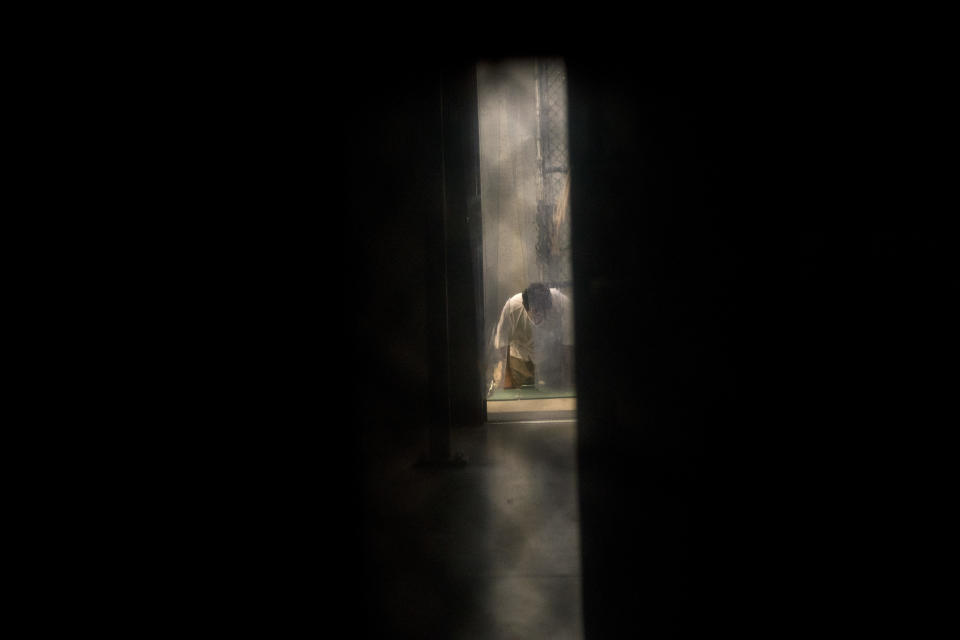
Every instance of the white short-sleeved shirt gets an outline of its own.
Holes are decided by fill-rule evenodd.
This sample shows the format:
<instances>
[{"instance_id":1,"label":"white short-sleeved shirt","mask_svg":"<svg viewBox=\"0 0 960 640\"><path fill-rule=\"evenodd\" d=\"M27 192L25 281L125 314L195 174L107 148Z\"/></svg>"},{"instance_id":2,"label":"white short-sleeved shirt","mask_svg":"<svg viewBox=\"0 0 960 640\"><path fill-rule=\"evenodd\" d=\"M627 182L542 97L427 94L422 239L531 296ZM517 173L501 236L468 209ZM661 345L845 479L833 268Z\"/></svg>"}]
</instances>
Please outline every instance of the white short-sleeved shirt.
<instances>
[{"instance_id":1,"label":"white short-sleeved shirt","mask_svg":"<svg viewBox=\"0 0 960 640\"><path fill-rule=\"evenodd\" d=\"M508 299L503 308L495 334L495 348L500 349L509 346L509 354L514 357L539 363L547 355L550 348L558 344L573 346L572 305L568 297L556 289L550 288L552 307L539 326L533 324L523 306L521 292Z\"/></svg>"}]
</instances>

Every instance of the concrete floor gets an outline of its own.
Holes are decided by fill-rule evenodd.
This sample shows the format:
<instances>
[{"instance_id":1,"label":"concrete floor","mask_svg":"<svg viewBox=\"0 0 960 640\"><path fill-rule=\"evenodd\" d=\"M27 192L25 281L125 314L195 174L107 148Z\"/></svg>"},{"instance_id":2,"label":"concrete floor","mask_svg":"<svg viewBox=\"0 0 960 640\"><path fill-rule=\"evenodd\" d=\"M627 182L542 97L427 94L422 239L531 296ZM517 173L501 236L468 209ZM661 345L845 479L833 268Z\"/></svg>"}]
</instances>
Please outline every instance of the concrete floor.
<instances>
[{"instance_id":1,"label":"concrete floor","mask_svg":"<svg viewBox=\"0 0 960 640\"><path fill-rule=\"evenodd\" d=\"M582 637L580 555L575 453L575 421L496 422L481 428L454 430L451 450L464 454L468 463L461 468L416 468L399 464L383 470L380 486L391 488L376 495L375 507L367 516L369 581L368 623L378 637L469 639L574 639ZM533 412L525 417L535 420L539 415Z\"/></svg>"}]
</instances>

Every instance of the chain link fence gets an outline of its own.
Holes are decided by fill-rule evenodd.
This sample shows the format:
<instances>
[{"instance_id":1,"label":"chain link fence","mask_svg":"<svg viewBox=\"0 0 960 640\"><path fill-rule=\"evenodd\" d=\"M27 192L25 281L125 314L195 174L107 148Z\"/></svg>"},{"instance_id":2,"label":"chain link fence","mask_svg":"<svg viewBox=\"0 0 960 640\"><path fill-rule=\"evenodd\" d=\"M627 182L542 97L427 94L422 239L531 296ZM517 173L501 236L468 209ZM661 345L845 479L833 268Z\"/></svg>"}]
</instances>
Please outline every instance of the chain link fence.
<instances>
[{"instance_id":1,"label":"chain link fence","mask_svg":"<svg viewBox=\"0 0 960 640\"><path fill-rule=\"evenodd\" d=\"M537 214L538 239L536 248L541 280L557 286L569 286L572 276L570 265L570 237L569 194L570 180L568 139L566 69L562 59L539 59L537 63L538 138L541 180Z\"/></svg>"}]
</instances>

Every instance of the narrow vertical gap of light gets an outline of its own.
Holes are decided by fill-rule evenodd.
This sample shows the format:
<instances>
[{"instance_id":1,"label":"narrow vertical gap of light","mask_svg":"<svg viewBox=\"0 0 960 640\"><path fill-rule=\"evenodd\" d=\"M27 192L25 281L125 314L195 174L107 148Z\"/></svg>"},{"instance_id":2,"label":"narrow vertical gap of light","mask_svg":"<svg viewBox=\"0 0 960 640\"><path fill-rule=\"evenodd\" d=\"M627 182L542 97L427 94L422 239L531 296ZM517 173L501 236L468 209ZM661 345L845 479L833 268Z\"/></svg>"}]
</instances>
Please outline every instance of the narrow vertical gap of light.
<instances>
[{"instance_id":1,"label":"narrow vertical gap of light","mask_svg":"<svg viewBox=\"0 0 960 640\"><path fill-rule=\"evenodd\" d=\"M487 600L483 615L493 616L493 625L510 637L553 637L582 637L582 595L575 411L546 413L542 410L514 416L510 421L489 422L485 428L490 466L485 470L489 527L483 551ZM527 287L529 274L536 274L549 285L560 285L573 298L569 234L555 232L547 238L565 243L567 264L532 264L538 250L538 205L543 224L543 202L569 196L569 157L561 163L551 162L551 151L569 154L565 112L567 101L563 59L538 60L516 59L478 64L478 82L483 244L484 337L489 341L505 300ZM542 111L549 107L546 89L561 92L553 108L563 110L560 141L544 137ZM543 74L551 66L559 74L552 81ZM573 213L564 202L567 225ZM483 369L490 375L492 367L485 361ZM491 358L490 342L483 357Z\"/></svg>"}]
</instances>

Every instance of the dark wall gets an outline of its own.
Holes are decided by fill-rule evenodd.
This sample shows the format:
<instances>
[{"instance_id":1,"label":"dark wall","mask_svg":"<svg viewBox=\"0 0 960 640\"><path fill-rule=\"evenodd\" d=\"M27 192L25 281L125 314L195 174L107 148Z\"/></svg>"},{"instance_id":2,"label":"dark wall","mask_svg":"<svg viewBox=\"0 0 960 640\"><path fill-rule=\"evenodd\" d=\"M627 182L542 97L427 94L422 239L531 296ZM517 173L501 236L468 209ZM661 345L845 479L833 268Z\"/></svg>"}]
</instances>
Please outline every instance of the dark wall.
<instances>
[{"instance_id":1,"label":"dark wall","mask_svg":"<svg viewBox=\"0 0 960 640\"><path fill-rule=\"evenodd\" d=\"M375 82L352 67L338 89L348 98L347 110L335 124L337 140L342 140L345 157L336 157L330 164L335 174L345 170L346 178L332 202L346 205L346 211L330 210L330 219L342 217L347 230L341 238L331 237L333 249L343 253L344 302L349 312L344 319L345 337L357 351L356 358L348 361L346 385L362 426L426 437L421 431L431 414L429 386L441 383L446 377L435 370L442 364L430 361L434 338L442 349L444 321L436 316L443 313L443 282L438 278L442 266L443 162L441 127L441 90L438 69L412 63L408 72L389 74ZM333 345L337 354L350 351L341 344Z\"/></svg>"},{"instance_id":2,"label":"dark wall","mask_svg":"<svg viewBox=\"0 0 960 640\"><path fill-rule=\"evenodd\" d=\"M934 365L944 326L945 246L937 244L936 217L918 184L933 167L910 167L920 148L888 123L906 117L926 90L889 67L852 73L840 57L812 58L770 48L771 56L733 56L726 50L660 57L570 55L569 68L574 266L577 295L577 366L585 620L588 638L621 638L627 628L652 637L702 637L723 628L747 636L780 637L886 603L889 624L908 624L901 561L876 556L906 530L884 518L884 507L915 516L903 497L925 500L923 491L904 490L917 436L928 429L938 381Z\"/></svg>"},{"instance_id":3,"label":"dark wall","mask_svg":"<svg viewBox=\"0 0 960 640\"><path fill-rule=\"evenodd\" d=\"M744 435L733 416L741 383L744 316L737 298L744 223L742 215L732 215L724 196L727 163L743 157L735 145L745 142L725 132L736 124L725 119L721 102L737 98L696 66L678 75L629 58L612 61L570 57L569 75L574 267L577 296L577 368L585 622L588 638L614 638L631 626L653 637L694 637L704 629L705 608L719 583L704 584L712 572L705 567L724 551L717 528L737 519L731 511L715 521L719 482L729 483L737 459L718 460L726 440Z\"/></svg>"},{"instance_id":4,"label":"dark wall","mask_svg":"<svg viewBox=\"0 0 960 640\"><path fill-rule=\"evenodd\" d=\"M152 272L161 271L159 288L124 262L114 265L132 281L114 295L127 308L130 295L145 295L143 324L125 350L146 369L141 376L118 368L126 383L151 399L120 398L159 425L147 433L140 419L124 425L116 456L147 475L148 492L119 473L109 482L128 487L114 514L142 510L145 524L127 538L136 560L120 560L148 583L151 600L125 590L139 612L157 605L163 612L138 615L139 624L180 624L190 616L244 630L325 629L346 623L359 636L371 621L365 608L380 570L364 542L370 506L391 491L382 480L385 469L409 467L441 446L451 417L446 328L470 332L448 318L444 160L456 142L444 137L444 66L435 57L402 59L305 52L293 37L277 45L268 59L233 60L211 84L190 57L170 82L169 93L198 106L176 116L158 105L142 120L163 122L177 136L158 142L141 136L148 158L128 169L155 177L150 189L129 187L134 203L162 194L170 212L162 224L149 224L131 213L155 252L129 238L120 244L136 248ZM469 162L464 159L455 190L469 187ZM457 292L472 304L474 294L468 287ZM171 594L194 605L169 605ZM462 196L458 213L468 212L469 201ZM198 175L188 186L178 175Z\"/></svg>"}]
</instances>

